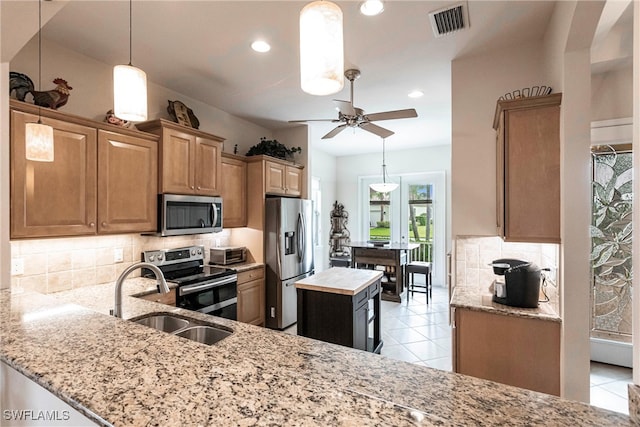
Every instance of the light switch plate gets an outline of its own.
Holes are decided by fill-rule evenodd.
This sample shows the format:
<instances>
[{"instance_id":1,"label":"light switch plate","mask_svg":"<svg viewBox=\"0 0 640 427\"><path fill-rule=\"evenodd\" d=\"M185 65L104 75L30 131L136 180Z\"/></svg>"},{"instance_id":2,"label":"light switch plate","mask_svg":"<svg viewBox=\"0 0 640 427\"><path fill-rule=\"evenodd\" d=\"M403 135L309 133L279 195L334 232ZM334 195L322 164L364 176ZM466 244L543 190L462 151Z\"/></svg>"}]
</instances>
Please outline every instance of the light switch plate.
<instances>
[{"instance_id":1,"label":"light switch plate","mask_svg":"<svg viewBox=\"0 0 640 427\"><path fill-rule=\"evenodd\" d=\"M11 263L11 276L24 274L24 259L22 258L12 258Z\"/></svg>"},{"instance_id":2,"label":"light switch plate","mask_svg":"<svg viewBox=\"0 0 640 427\"><path fill-rule=\"evenodd\" d=\"M123 248L115 248L114 251L114 263L122 263L123 261Z\"/></svg>"}]
</instances>

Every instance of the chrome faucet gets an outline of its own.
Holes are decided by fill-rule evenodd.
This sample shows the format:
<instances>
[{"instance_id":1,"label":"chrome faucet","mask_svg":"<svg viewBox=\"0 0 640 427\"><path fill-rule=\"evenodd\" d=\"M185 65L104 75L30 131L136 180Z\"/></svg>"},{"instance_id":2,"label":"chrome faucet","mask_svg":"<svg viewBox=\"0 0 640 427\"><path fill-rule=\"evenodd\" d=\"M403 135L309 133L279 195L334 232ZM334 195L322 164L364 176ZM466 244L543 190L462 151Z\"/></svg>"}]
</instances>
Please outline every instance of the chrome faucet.
<instances>
[{"instance_id":1,"label":"chrome faucet","mask_svg":"<svg viewBox=\"0 0 640 427\"><path fill-rule=\"evenodd\" d=\"M132 265L125 269L116 280L115 289L115 305L113 310L109 313L116 317L122 318L122 286L124 281L129 274L136 269L141 268L146 268L154 272L156 278L160 293L167 293L170 291L162 271L154 264L144 262L140 262Z\"/></svg>"}]
</instances>

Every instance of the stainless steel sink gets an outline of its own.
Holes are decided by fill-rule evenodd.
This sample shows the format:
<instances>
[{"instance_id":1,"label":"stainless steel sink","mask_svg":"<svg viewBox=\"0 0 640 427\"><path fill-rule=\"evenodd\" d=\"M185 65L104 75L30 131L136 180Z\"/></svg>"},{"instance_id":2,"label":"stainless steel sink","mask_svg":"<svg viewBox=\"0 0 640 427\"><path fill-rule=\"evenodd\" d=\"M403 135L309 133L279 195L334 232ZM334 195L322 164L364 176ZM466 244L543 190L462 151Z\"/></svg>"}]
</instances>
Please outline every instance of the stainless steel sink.
<instances>
[{"instance_id":1,"label":"stainless steel sink","mask_svg":"<svg viewBox=\"0 0 640 427\"><path fill-rule=\"evenodd\" d=\"M229 336L233 332L205 325L201 325L197 326L193 326L174 333L175 335L208 345L211 345Z\"/></svg>"},{"instance_id":2,"label":"stainless steel sink","mask_svg":"<svg viewBox=\"0 0 640 427\"><path fill-rule=\"evenodd\" d=\"M202 344L211 345L219 341L232 334L233 332L228 330L213 326L197 320L188 319L168 313L152 313L138 318L131 319L133 322L165 332L173 334Z\"/></svg>"},{"instance_id":3,"label":"stainless steel sink","mask_svg":"<svg viewBox=\"0 0 640 427\"><path fill-rule=\"evenodd\" d=\"M148 317L145 317L135 321L136 323L156 329L165 332L171 333L181 329L185 328L190 325L189 321L185 319L173 316L163 314L161 315L152 315Z\"/></svg>"}]
</instances>

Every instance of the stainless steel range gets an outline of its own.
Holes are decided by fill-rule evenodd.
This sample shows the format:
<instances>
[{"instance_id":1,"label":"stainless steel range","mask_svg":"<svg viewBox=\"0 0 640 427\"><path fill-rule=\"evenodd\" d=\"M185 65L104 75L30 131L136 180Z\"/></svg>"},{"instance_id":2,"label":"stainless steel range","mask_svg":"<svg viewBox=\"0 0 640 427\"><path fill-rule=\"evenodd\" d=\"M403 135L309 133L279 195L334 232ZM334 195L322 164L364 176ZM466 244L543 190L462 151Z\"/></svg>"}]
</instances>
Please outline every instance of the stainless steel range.
<instances>
[{"instance_id":1,"label":"stainless steel range","mask_svg":"<svg viewBox=\"0 0 640 427\"><path fill-rule=\"evenodd\" d=\"M167 281L177 284L176 295L176 306L187 309L230 319L237 320L237 275L235 270L204 265L204 246L191 246L173 249L146 251L142 253L142 261L151 263L159 267ZM156 277L148 270L143 270L143 276Z\"/></svg>"}]
</instances>

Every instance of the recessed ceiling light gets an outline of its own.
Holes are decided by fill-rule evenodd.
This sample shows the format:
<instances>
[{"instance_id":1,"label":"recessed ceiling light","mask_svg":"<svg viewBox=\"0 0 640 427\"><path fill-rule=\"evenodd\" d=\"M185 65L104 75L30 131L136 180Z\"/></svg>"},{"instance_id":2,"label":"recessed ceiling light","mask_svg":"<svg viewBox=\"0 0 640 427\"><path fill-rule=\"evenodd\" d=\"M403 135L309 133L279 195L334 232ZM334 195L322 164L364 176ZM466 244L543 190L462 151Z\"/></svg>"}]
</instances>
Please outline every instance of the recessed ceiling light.
<instances>
[{"instance_id":1,"label":"recessed ceiling light","mask_svg":"<svg viewBox=\"0 0 640 427\"><path fill-rule=\"evenodd\" d=\"M419 90L415 90L411 92L407 95L411 98L419 98L423 96L425 94L421 91Z\"/></svg>"},{"instance_id":2,"label":"recessed ceiling light","mask_svg":"<svg viewBox=\"0 0 640 427\"><path fill-rule=\"evenodd\" d=\"M264 53L270 51L271 47L268 43L262 40L255 40L251 45L252 49L257 52Z\"/></svg>"},{"instance_id":3,"label":"recessed ceiling light","mask_svg":"<svg viewBox=\"0 0 640 427\"><path fill-rule=\"evenodd\" d=\"M360 9L361 13L368 16L374 16L379 14L384 11L384 3L380 0L366 0L361 4Z\"/></svg>"}]
</instances>

